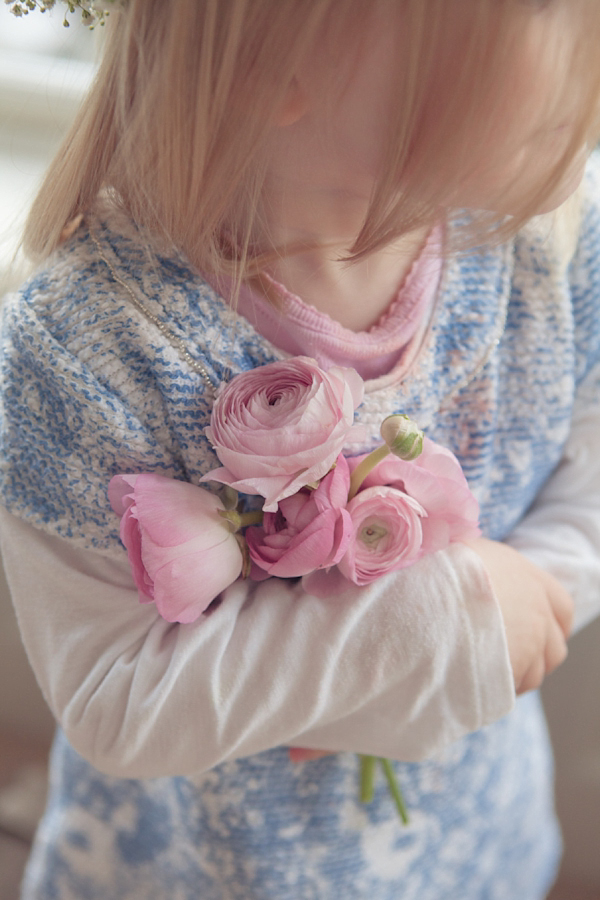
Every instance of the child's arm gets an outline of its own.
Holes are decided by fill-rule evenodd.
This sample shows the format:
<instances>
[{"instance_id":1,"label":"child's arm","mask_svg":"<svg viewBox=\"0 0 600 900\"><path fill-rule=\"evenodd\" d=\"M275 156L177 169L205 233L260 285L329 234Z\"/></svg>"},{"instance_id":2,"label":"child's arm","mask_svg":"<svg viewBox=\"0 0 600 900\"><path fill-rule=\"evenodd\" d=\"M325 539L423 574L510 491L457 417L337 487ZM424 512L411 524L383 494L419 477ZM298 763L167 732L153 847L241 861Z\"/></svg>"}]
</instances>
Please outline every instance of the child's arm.
<instances>
[{"instance_id":1,"label":"child's arm","mask_svg":"<svg viewBox=\"0 0 600 900\"><path fill-rule=\"evenodd\" d=\"M573 602L568 592L559 581L506 544L481 538L468 542L485 565L502 613L517 694L539 688L545 677L565 660L567 653L566 641L571 631L573 616Z\"/></svg>"},{"instance_id":2,"label":"child's arm","mask_svg":"<svg viewBox=\"0 0 600 900\"><path fill-rule=\"evenodd\" d=\"M578 630L600 613L600 365L590 372L580 389L575 403L571 433L561 463L552 477L543 488L530 511L507 539L508 543L547 572L555 576L571 594L575 602L574 630Z\"/></svg>"},{"instance_id":3,"label":"child's arm","mask_svg":"<svg viewBox=\"0 0 600 900\"><path fill-rule=\"evenodd\" d=\"M275 578L259 585L239 582L226 592L221 606L192 625L172 625L158 617L153 605L140 606L125 557L118 563L43 533L3 511L1 518L5 565L28 654L49 704L75 748L100 769L121 776L155 776L206 770L224 760L245 756L282 744L366 752L402 759L420 759L509 711L515 696L500 614L476 553L458 544L373 585L325 602L301 593L301 587Z\"/></svg>"},{"instance_id":4,"label":"child's arm","mask_svg":"<svg viewBox=\"0 0 600 900\"><path fill-rule=\"evenodd\" d=\"M564 636L569 634L572 624L576 631L600 613L600 364L588 373L578 390L573 412L570 433L560 464L539 493L532 507L503 544L479 539L471 543L488 570L503 613L517 691L539 686L545 674L561 662L564 655ZM528 629L522 614L522 604L526 602L536 608L548 627L546 635L546 672L542 667L542 659L532 654L530 643L536 641L536 632ZM532 667L523 668L528 656L535 660ZM553 620L547 617L548 606L554 612ZM543 628L537 630L537 640L543 635Z\"/></svg>"},{"instance_id":5,"label":"child's arm","mask_svg":"<svg viewBox=\"0 0 600 900\"><path fill-rule=\"evenodd\" d=\"M596 365L587 375L577 392L569 437L560 464L539 493L532 507L503 544L481 539L470 543L489 571L503 614L517 691L539 686L545 674L561 662L565 652L563 636L582 627L600 613L600 365ZM546 672L542 669L542 659L532 654L530 644L536 640L536 631L528 630L522 613L523 602L535 607L547 625L545 658ZM533 667L524 668L527 657L534 659ZM543 627L537 630L537 641L543 636ZM549 607L553 613L551 620L546 614ZM519 672L523 672L523 682L519 678Z\"/></svg>"},{"instance_id":6,"label":"child's arm","mask_svg":"<svg viewBox=\"0 0 600 900\"><path fill-rule=\"evenodd\" d=\"M221 606L193 625L174 626L160 619L153 604L140 606L124 552L118 543L118 521L106 499L109 477L120 471L151 471L180 478L200 475L216 464L202 431L212 399L201 376L182 363L177 350L116 291L84 234L3 307L0 483L4 505L19 516L2 515L5 564L27 651L50 705L74 746L101 769L123 776L185 774L206 770L222 761L293 743L412 759L421 758L508 712L514 701L514 689L501 616L479 559L469 548L456 546L365 589L352 588L345 597L322 602L301 593L299 586L273 579L261 585L238 583L225 593ZM205 343L219 342L213 301L201 308ZM180 292L171 292L168 321L198 313L177 307ZM220 377L208 354L201 357L214 382ZM131 268L146 271L145 254ZM102 251L115 258L109 240ZM126 243L126 259L135 251Z\"/></svg>"},{"instance_id":7,"label":"child's arm","mask_svg":"<svg viewBox=\"0 0 600 900\"><path fill-rule=\"evenodd\" d=\"M516 690L518 694L539 688L546 676L564 661L567 652L566 641L571 628L573 604L568 593L557 580L534 565L522 555L505 544L483 538L468 542L484 563L501 610ZM294 747L289 751L293 761L300 762L328 755L325 751Z\"/></svg>"},{"instance_id":8,"label":"child's arm","mask_svg":"<svg viewBox=\"0 0 600 900\"><path fill-rule=\"evenodd\" d=\"M579 389L574 408L569 439L561 462L538 496L532 508L503 543L480 538L469 543L486 567L502 612L517 693L538 688L547 674L563 661L566 654L566 639L574 626L576 631L600 613L600 366L596 366L588 375ZM320 751L300 750L292 754L296 760L305 760L325 755Z\"/></svg>"}]
</instances>

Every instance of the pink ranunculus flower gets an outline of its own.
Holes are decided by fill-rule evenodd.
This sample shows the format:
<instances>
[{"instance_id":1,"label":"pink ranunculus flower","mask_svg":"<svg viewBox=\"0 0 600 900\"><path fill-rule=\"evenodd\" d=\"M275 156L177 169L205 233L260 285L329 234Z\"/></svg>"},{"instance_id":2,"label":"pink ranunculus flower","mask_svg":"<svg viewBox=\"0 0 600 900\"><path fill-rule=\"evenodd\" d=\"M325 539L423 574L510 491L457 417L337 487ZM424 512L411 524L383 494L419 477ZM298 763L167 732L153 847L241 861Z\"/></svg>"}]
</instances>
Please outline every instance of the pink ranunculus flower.
<instances>
[{"instance_id":1,"label":"pink ranunculus flower","mask_svg":"<svg viewBox=\"0 0 600 900\"><path fill-rule=\"evenodd\" d=\"M353 520L356 526L358 519L357 507L362 510L362 503L371 496L369 492L378 487L394 489L413 500L423 512L416 523L407 506L407 524L413 523L411 534L405 536L413 541L412 548L420 527L422 535L419 552L413 557L408 546L398 565L391 563L391 568L381 567L379 574L409 565L423 555L443 549L453 542L477 537L480 533L478 525L479 507L476 499L471 492L459 462L451 451L425 438L421 455L410 462L390 455L374 467L364 480L356 496L348 505L348 509L354 509ZM340 593L349 587L348 579L358 584L367 583L362 576L356 576L356 560L352 554L357 541L353 541L347 554L336 567L327 572L318 570L303 577L303 586L308 592L324 598ZM380 530L372 535L371 549L377 543L377 553L373 553L372 561L374 565L383 561L375 558L386 547ZM365 457L361 456L348 459L351 473Z\"/></svg>"},{"instance_id":2,"label":"pink ranunculus flower","mask_svg":"<svg viewBox=\"0 0 600 900\"><path fill-rule=\"evenodd\" d=\"M226 520L219 515L222 505L219 499L208 491L188 483L153 474L126 474L112 477L107 491L112 508L121 518L120 534L127 551L141 603L154 602L161 616L169 622L189 623L195 621L221 591L233 583L242 572L243 556L240 547Z\"/></svg>"},{"instance_id":3,"label":"pink ranunculus flower","mask_svg":"<svg viewBox=\"0 0 600 900\"><path fill-rule=\"evenodd\" d=\"M210 425L205 431L224 467L213 470L201 479L223 482L244 493L264 496L264 512L276 512L278 502L326 475L340 453L353 426L354 411L362 402L364 382L354 369L332 367L325 373L311 357L295 357L272 363L238 375L220 391L216 398Z\"/></svg>"},{"instance_id":4,"label":"pink ranunculus flower","mask_svg":"<svg viewBox=\"0 0 600 900\"><path fill-rule=\"evenodd\" d=\"M348 463L341 454L334 468L321 481L315 490L304 489L292 496L279 501L279 507L276 513L265 512L262 525L246 528L245 535L250 556L255 566L270 576L287 577L303 576L317 569L328 568L337 564L346 551L352 535L352 523L350 515L346 508L350 478Z\"/></svg>"},{"instance_id":5,"label":"pink ranunculus flower","mask_svg":"<svg viewBox=\"0 0 600 900\"><path fill-rule=\"evenodd\" d=\"M422 523L427 514L424 508L413 498L395 488L384 486L375 486L359 492L348 504L347 509L351 516L353 527L353 538L344 557L338 562L338 569L345 578L359 585L365 585L386 574L411 565L423 555L423 532Z\"/></svg>"},{"instance_id":6,"label":"pink ranunculus flower","mask_svg":"<svg viewBox=\"0 0 600 900\"><path fill-rule=\"evenodd\" d=\"M425 509L427 517L422 520L423 536L423 553L431 553L444 548L452 542L473 539L481 534L478 526L479 505L471 491L459 462L451 451L425 437L422 452L416 459L408 462L390 454L372 469L363 482L359 494L374 485L385 485L394 487L406 493L415 500ZM351 472L364 457L354 457L349 460Z\"/></svg>"}]
</instances>

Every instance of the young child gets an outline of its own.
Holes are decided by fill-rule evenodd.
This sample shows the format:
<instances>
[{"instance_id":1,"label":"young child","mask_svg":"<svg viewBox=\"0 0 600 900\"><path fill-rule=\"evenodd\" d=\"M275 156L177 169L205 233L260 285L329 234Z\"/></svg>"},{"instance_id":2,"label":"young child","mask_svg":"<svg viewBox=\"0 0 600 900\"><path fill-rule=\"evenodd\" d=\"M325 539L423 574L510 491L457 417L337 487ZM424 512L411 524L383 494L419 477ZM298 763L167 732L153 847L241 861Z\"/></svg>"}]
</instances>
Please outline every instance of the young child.
<instances>
[{"instance_id":1,"label":"young child","mask_svg":"<svg viewBox=\"0 0 600 900\"><path fill-rule=\"evenodd\" d=\"M52 756L49 800L24 881L24 900L351 900L541 900L555 877L560 842L552 801L552 760L536 687L564 657L574 608L578 627L597 612L600 594L600 467L593 446L600 422L600 170L592 160L568 216L531 218L559 207L581 182L598 115L600 11L596 0L123 0L110 14L99 77L33 206L26 246L43 265L4 307L2 341L1 548L29 659L60 726ZM458 457L481 506L482 539L456 545L335 599L318 600L292 580L237 581L210 613L191 625L169 624L139 602L106 488L115 473L149 471L194 482L218 463L204 434L217 387L235 374L290 354L313 355L321 365L353 365L368 381L358 416L368 437L346 448L349 455L374 447L383 415L402 410ZM369 807L358 803L356 751L393 758L412 819L402 828L383 782Z\"/></svg>"}]
</instances>

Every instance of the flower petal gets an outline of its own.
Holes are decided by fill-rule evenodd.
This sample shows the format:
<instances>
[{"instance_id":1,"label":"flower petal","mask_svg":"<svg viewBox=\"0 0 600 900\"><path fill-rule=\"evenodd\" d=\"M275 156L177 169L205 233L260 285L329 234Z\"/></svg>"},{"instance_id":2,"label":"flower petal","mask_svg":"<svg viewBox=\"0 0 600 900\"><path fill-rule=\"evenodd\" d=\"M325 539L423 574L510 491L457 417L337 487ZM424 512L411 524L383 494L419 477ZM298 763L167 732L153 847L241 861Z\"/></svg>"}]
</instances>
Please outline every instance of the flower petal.
<instances>
[{"instance_id":1,"label":"flower petal","mask_svg":"<svg viewBox=\"0 0 600 900\"><path fill-rule=\"evenodd\" d=\"M236 541L232 543L224 543L207 556L195 553L184 555L170 561L156 572L154 580L154 597L157 609L162 617L169 622L191 623L195 621L216 597L239 577L242 569L242 555Z\"/></svg>"},{"instance_id":2,"label":"flower petal","mask_svg":"<svg viewBox=\"0 0 600 900\"><path fill-rule=\"evenodd\" d=\"M237 376L217 395L207 434L223 467L204 476L202 481L213 480L228 484L245 493L256 494L265 497L264 510L275 512L279 501L293 495L303 487L324 477L340 453L353 426L354 410L362 400L364 382L354 370L335 367L326 372L314 360L307 357L295 357L266 365Z\"/></svg>"}]
</instances>

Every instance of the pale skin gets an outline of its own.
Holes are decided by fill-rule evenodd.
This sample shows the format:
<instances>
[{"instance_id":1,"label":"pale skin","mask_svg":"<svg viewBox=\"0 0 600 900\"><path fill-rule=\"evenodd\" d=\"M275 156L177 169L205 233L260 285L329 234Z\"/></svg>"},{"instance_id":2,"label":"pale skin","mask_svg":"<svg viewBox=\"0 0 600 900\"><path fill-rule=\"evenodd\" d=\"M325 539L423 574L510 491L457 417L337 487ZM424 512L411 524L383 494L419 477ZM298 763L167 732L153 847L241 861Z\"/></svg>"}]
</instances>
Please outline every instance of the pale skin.
<instances>
[{"instance_id":1,"label":"pale skin","mask_svg":"<svg viewBox=\"0 0 600 900\"><path fill-rule=\"evenodd\" d=\"M360 230L375 177L388 103L393 101L391 61L398 44L386 16L375 14L369 36L352 68L352 75L335 105L322 105L314 75L319 69L319 59L308 60L306 70L300 70L280 114L271 138L265 209L267 213L270 238L280 245L302 242L311 247L304 252L281 257L271 269L274 277L315 307L354 331L364 330L376 322L387 307L424 243L427 229L404 235L392 245L350 266L342 260ZM556 47L555 39L568 40L570 19L579 0L559 0L534 11L523 9L523 28L529 29L524 57L515 61L513 81L506 84L504 141L495 141L493 152L472 169L472 176L464 185L455 205L510 213L511 198L518 196L519 185L544 176L562 155L571 135L569 113L553 110L552 93L565 70L549 48ZM511 665L517 694L539 688L545 677L565 660L573 616L573 601L558 581L506 545L482 538L469 542L485 566L503 616ZM549 211L562 203L579 184L587 152L585 147L539 211ZM291 749L291 758L299 761L325 755L319 751ZM385 12L385 3L376 9Z\"/></svg>"}]
</instances>

